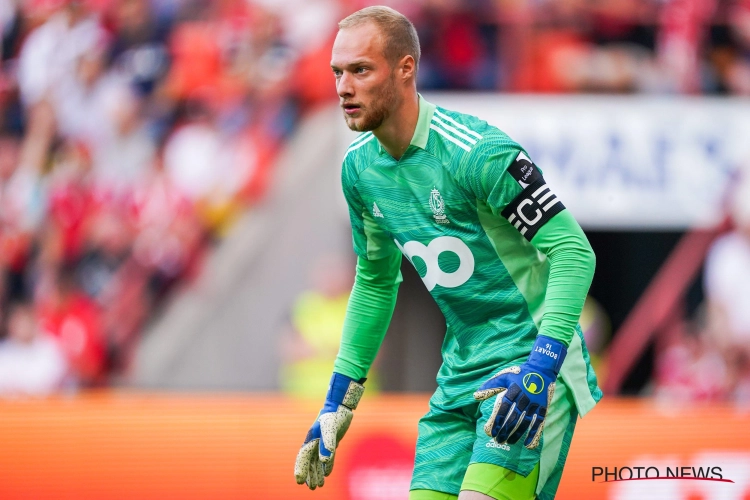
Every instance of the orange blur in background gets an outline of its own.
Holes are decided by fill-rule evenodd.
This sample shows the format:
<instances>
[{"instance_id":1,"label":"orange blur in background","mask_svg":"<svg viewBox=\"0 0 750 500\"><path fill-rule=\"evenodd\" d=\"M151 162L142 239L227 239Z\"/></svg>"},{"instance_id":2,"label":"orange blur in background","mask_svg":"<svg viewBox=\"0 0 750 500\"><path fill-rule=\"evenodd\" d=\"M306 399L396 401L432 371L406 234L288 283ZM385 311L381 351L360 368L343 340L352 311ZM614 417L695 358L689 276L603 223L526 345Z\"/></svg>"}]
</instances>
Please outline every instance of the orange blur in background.
<instances>
[{"instance_id":1,"label":"orange blur in background","mask_svg":"<svg viewBox=\"0 0 750 500\"><path fill-rule=\"evenodd\" d=\"M293 481L293 462L301 441L317 410L317 401L306 402L277 396L190 395L102 392L67 398L0 402L0 445L0 498L153 499L249 499L284 500L300 498L367 500L406 499L411 472L418 420L427 409L428 396L378 396L364 399L337 456L335 468L322 490L311 492ZM667 483L672 499L748 498L750 487L750 415L727 406L660 409L653 401L607 399L579 423L557 498L566 499L633 498L641 487L653 492ZM733 484L702 481L639 481L603 484L601 476L592 482L592 467L618 467L635 465L676 466L720 466Z\"/></svg>"}]
</instances>

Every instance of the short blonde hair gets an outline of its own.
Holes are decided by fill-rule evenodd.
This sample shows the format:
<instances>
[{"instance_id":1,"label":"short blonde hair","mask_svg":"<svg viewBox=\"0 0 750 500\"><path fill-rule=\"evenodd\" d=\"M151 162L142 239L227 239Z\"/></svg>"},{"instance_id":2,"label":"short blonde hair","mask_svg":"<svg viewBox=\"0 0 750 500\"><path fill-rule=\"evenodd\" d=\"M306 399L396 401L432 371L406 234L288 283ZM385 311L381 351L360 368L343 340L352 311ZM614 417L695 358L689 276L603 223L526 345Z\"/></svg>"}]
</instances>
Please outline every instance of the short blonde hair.
<instances>
[{"instance_id":1,"label":"short blonde hair","mask_svg":"<svg viewBox=\"0 0 750 500\"><path fill-rule=\"evenodd\" d=\"M384 54L387 60L393 64L406 55L410 55L414 58L416 66L418 67L421 51L417 32L413 24L404 15L389 7L383 6L370 6L353 13L338 23L339 30L355 27L370 22L374 23L381 31L384 37Z\"/></svg>"}]
</instances>

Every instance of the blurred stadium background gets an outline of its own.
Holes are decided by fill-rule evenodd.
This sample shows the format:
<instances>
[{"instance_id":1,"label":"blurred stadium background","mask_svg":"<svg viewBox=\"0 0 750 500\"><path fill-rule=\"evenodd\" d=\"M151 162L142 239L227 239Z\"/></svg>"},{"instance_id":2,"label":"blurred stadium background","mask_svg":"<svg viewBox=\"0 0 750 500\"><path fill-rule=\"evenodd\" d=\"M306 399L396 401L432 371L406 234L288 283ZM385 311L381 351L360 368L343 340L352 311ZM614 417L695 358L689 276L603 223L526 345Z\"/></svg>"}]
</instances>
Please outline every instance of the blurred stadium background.
<instances>
[{"instance_id":1,"label":"blurred stadium background","mask_svg":"<svg viewBox=\"0 0 750 500\"><path fill-rule=\"evenodd\" d=\"M342 122L328 63L337 20L372 2L353 0L0 0L2 55L0 91L0 498L207 498L387 500L407 498L417 420L426 410L439 364L444 321L408 262L392 325L333 473L323 490L312 492L293 483L294 454L320 407L335 355L354 264L347 215L338 180L341 158L353 135ZM416 23L424 50L418 85L433 103L484 117L524 145L586 231L599 260L582 322L606 398L579 426L558 497L566 499L750 499L750 67L750 3L746 0L389 0ZM684 481L603 483L592 480L592 467L640 466L719 466L731 483Z\"/></svg>"}]
</instances>

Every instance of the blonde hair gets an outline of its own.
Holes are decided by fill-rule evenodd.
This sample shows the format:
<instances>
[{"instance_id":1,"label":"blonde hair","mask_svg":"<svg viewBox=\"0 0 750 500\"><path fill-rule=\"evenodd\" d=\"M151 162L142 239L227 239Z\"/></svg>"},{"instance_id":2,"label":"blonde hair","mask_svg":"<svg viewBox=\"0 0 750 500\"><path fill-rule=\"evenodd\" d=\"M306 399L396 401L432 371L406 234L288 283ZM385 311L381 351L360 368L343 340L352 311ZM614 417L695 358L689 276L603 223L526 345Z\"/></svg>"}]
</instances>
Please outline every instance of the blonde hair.
<instances>
[{"instance_id":1,"label":"blonde hair","mask_svg":"<svg viewBox=\"0 0 750 500\"><path fill-rule=\"evenodd\" d=\"M404 15L389 7L383 6L370 6L353 13L338 23L339 30L355 27L370 22L374 23L380 30L384 37L384 54L387 60L393 64L406 55L410 55L414 58L416 66L418 67L421 51L417 32L413 24Z\"/></svg>"}]
</instances>

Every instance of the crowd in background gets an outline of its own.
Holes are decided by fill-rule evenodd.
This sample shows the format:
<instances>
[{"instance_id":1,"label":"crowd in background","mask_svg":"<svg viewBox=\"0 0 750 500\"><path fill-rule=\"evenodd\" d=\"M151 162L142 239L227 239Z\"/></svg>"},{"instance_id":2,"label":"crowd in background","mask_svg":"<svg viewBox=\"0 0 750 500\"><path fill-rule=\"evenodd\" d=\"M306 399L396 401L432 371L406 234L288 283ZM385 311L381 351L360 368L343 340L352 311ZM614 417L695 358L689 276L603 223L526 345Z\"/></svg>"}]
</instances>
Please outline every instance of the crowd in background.
<instances>
[{"instance_id":1,"label":"crowd in background","mask_svg":"<svg viewBox=\"0 0 750 500\"><path fill-rule=\"evenodd\" d=\"M0 81L0 339L0 393L41 393L61 388L90 387L116 382L129 366L138 337L148 319L174 287L199 272L202 253L227 230L236 216L263 195L273 154L295 125L301 110L315 102L321 92L292 78L294 68L318 66L316 48L327 40L314 33L302 41L298 30L289 30L299 15L327 14L325 7L303 6L288 14L270 2L167 0L0 0L0 32L2 36L2 65Z\"/></svg>"},{"instance_id":2,"label":"crowd in background","mask_svg":"<svg viewBox=\"0 0 750 500\"><path fill-rule=\"evenodd\" d=\"M336 99L328 62L337 19L372 2L351 0L0 0L2 51L0 87L0 392L45 392L65 387L96 386L111 383L127 370L141 330L173 288L198 273L202 254L227 231L235 217L263 195L274 155L303 112L321 100ZM419 78L421 89L490 90L513 92L560 92L750 94L750 3L746 0L615 0L594 3L581 0L426 0L389 2L415 21L423 49Z\"/></svg>"},{"instance_id":3,"label":"crowd in background","mask_svg":"<svg viewBox=\"0 0 750 500\"><path fill-rule=\"evenodd\" d=\"M750 95L750 3L746 0L611 0L600 2L580 0L480 0L474 1L428 0L423 2L404 2L418 29L423 51L420 78L421 88L560 93L570 92L727 94Z\"/></svg>"},{"instance_id":4,"label":"crowd in background","mask_svg":"<svg viewBox=\"0 0 750 500\"><path fill-rule=\"evenodd\" d=\"M694 401L731 401L746 406L750 405L750 310L750 176L743 176L732 191L728 204L732 229L721 235L713 242L704 263L703 284L705 299L698 311L690 320L676 326L676 335L669 336L657 359L654 375L654 392L657 397L671 400Z\"/></svg>"}]
</instances>

